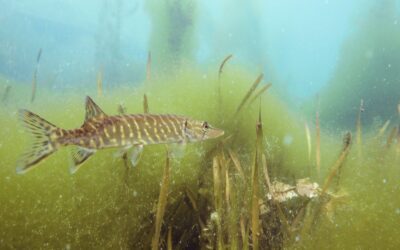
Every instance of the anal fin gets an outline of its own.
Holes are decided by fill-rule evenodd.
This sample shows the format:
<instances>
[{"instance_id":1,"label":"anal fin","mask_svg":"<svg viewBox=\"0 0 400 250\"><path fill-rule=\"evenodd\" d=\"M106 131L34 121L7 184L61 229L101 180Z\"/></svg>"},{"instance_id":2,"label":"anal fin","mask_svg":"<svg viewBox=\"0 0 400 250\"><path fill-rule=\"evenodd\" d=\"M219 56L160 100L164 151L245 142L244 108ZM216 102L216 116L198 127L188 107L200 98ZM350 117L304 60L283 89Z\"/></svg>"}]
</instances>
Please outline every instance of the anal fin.
<instances>
[{"instance_id":1,"label":"anal fin","mask_svg":"<svg viewBox=\"0 0 400 250\"><path fill-rule=\"evenodd\" d=\"M86 160L96 152L96 150L80 147L75 147L75 148L71 150L72 162L70 166L70 173L73 174L75 173Z\"/></svg>"}]
</instances>

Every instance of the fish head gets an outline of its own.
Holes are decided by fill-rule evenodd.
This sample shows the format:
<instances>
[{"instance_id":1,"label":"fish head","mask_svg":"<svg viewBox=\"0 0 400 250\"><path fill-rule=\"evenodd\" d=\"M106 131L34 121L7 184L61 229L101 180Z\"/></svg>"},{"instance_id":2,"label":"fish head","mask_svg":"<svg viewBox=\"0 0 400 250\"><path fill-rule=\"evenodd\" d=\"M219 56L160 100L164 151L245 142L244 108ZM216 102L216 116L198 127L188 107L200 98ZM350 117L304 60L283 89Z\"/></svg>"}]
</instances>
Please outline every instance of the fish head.
<instances>
[{"instance_id":1,"label":"fish head","mask_svg":"<svg viewBox=\"0 0 400 250\"><path fill-rule=\"evenodd\" d=\"M189 141L199 141L216 138L221 136L224 135L224 131L221 129L216 128L210 125L209 123L205 121L191 120L186 120L184 126L184 133L186 137Z\"/></svg>"}]
</instances>

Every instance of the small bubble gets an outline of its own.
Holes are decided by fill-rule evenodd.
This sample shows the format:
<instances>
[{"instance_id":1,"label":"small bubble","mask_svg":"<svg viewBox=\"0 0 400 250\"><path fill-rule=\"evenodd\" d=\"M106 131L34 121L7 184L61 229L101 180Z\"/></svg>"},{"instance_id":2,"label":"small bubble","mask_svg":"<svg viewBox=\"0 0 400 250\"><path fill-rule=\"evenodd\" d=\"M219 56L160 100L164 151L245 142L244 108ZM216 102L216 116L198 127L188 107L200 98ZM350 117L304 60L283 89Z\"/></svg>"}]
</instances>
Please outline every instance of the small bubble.
<instances>
[{"instance_id":1,"label":"small bubble","mask_svg":"<svg viewBox=\"0 0 400 250\"><path fill-rule=\"evenodd\" d=\"M300 239L300 236L297 235L295 238L295 241L300 241L301 237Z\"/></svg>"},{"instance_id":2,"label":"small bubble","mask_svg":"<svg viewBox=\"0 0 400 250\"><path fill-rule=\"evenodd\" d=\"M400 214L400 208L397 208L395 211L396 214Z\"/></svg>"},{"instance_id":3,"label":"small bubble","mask_svg":"<svg viewBox=\"0 0 400 250\"><path fill-rule=\"evenodd\" d=\"M388 182L386 181L388 180L384 179L382 180L383 184L386 184Z\"/></svg>"},{"instance_id":4,"label":"small bubble","mask_svg":"<svg viewBox=\"0 0 400 250\"><path fill-rule=\"evenodd\" d=\"M133 196L136 197L137 195L137 191L133 191Z\"/></svg>"}]
</instances>

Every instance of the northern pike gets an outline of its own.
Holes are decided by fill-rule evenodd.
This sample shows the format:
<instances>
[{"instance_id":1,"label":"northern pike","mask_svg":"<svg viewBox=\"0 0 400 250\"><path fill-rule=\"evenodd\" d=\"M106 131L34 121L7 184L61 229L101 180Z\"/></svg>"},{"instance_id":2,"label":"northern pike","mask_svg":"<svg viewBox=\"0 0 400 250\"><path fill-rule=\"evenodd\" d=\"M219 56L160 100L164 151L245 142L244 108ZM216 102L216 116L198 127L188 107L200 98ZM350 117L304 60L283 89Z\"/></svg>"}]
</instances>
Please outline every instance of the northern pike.
<instances>
[{"instance_id":1,"label":"northern pike","mask_svg":"<svg viewBox=\"0 0 400 250\"><path fill-rule=\"evenodd\" d=\"M223 135L224 131L220 129L212 127L208 122L196 120L184 116L169 114L144 114L116 115L112 116L108 115L88 96L86 98L86 111L85 120L83 124L80 128L68 130L60 128L31 112L27 110L19 110L20 118L27 129L34 136L34 141L32 147L19 160L16 171L21 174L31 170L35 165L60 148L66 146L73 146L72 153L72 164L70 168L71 173L76 172L81 165L99 149L110 148L121 148L125 153L132 148L131 158L132 164L135 165L138 157L142 151L145 145L156 144L169 144L174 143L183 144L187 142L193 142L216 138Z\"/></svg>"}]
</instances>

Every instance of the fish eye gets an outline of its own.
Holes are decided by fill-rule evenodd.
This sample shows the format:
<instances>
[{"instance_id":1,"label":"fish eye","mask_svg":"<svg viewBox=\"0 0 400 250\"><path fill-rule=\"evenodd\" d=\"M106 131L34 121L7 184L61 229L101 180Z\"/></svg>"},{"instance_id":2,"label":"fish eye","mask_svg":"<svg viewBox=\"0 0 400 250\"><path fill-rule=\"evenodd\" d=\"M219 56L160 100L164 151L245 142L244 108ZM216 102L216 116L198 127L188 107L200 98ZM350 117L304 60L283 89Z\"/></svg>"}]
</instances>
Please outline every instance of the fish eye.
<instances>
[{"instance_id":1,"label":"fish eye","mask_svg":"<svg viewBox=\"0 0 400 250\"><path fill-rule=\"evenodd\" d=\"M204 121L202 125L203 128L205 129L209 129L209 125L208 122Z\"/></svg>"}]
</instances>

